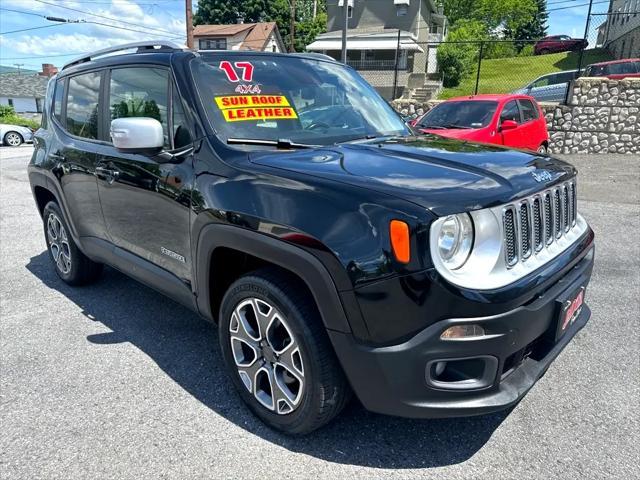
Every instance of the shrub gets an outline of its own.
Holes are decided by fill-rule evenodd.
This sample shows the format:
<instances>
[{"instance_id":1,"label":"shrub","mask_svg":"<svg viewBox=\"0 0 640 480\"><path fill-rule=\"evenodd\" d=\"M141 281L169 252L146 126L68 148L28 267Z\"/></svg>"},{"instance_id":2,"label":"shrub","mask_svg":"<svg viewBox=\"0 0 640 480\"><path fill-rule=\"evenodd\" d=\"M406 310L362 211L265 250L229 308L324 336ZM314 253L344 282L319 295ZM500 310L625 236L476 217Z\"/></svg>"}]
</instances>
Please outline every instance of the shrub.
<instances>
[{"instance_id":1,"label":"shrub","mask_svg":"<svg viewBox=\"0 0 640 480\"><path fill-rule=\"evenodd\" d=\"M9 105L0 105L0 117L4 117L12 115L15 115L15 110L13 106Z\"/></svg>"},{"instance_id":2,"label":"shrub","mask_svg":"<svg viewBox=\"0 0 640 480\"><path fill-rule=\"evenodd\" d=\"M534 54L534 45L532 44L527 44L520 50L519 55L520 56L533 56Z\"/></svg>"},{"instance_id":3,"label":"shrub","mask_svg":"<svg viewBox=\"0 0 640 480\"><path fill-rule=\"evenodd\" d=\"M3 115L2 116L3 110L0 110L0 123L12 125L24 126L35 130L40 127L40 122L32 119L27 119L19 116L15 114Z\"/></svg>"},{"instance_id":4,"label":"shrub","mask_svg":"<svg viewBox=\"0 0 640 480\"><path fill-rule=\"evenodd\" d=\"M489 59L504 58L508 58L517 56L517 52L515 44L512 42L498 42L494 43L488 43L484 45L483 52L483 58Z\"/></svg>"}]
</instances>

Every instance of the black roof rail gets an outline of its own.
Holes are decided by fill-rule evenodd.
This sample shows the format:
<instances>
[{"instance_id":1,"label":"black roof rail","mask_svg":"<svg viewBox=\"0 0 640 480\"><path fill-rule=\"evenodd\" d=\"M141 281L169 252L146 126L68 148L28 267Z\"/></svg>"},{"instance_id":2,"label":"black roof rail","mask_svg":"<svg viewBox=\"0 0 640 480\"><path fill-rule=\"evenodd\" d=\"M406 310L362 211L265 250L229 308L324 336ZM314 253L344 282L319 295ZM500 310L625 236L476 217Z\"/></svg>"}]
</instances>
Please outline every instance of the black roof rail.
<instances>
[{"instance_id":1,"label":"black roof rail","mask_svg":"<svg viewBox=\"0 0 640 480\"><path fill-rule=\"evenodd\" d=\"M317 52L296 52L292 54L295 55L304 56L317 58L319 59L331 61L335 63L340 63L339 61L334 58L326 54L321 53Z\"/></svg>"},{"instance_id":2,"label":"black roof rail","mask_svg":"<svg viewBox=\"0 0 640 480\"><path fill-rule=\"evenodd\" d=\"M77 58L63 65L61 71L72 66L87 62L98 57L121 51L136 49L136 53L166 52L169 51L183 51L187 49L172 42L162 40L148 41L136 42L105 48Z\"/></svg>"}]
</instances>

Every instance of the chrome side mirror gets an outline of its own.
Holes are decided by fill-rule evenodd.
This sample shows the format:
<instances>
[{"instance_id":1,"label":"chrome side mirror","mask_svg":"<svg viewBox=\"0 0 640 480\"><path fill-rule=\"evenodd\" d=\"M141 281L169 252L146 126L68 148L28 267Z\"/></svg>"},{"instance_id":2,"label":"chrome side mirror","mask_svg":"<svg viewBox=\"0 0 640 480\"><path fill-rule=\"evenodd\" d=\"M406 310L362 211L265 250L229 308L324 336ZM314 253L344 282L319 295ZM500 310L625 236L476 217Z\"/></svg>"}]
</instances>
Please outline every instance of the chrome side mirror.
<instances>
[{"instance_id":1,"label":"chrome side mirror","mask_svg":"<svg viewBox=\"0 0 640 480\"><path fill-rule=\"evenodd\" d=\"M164 137L163 128L161 124L158 120L147 117L127 117L111 120L110 134L113 144L117 149L131 151L158 150L162 148L164 144Z\"/></svg>"}]
</instances>

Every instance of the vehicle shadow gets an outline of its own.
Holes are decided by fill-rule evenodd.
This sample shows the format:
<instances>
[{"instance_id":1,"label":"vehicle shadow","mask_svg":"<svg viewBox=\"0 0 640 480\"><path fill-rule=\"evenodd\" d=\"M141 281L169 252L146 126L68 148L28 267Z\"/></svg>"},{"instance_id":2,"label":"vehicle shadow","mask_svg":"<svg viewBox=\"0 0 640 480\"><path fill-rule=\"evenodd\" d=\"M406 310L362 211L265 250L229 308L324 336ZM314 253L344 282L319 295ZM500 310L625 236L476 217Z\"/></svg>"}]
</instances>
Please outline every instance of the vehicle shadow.
<instances>
[{"instance_id":1,"label":"vehicle shadow","mask_svg":"<svg viewBox=\"0 0 640 480\"><path fill-rule=\"evenodd\" d=\"M353 401L338 418L326 427L305 437L290 437L274 432L263 424L242 404L224 370L215 327L182 306L110 268L106 268L101 279L96 284L85 287L70 287L58 278L46 251L30 259L27 269L47 286L60 292L80 307L87 318L101 323L112 331L87 336L90 343L105 345L127 342L139 348L155 362L160 369L200 402L235 424L281 447L336 463L382 468L430 468L461 463L475 454L490 438L493 432L507 416L508 412L469 418L438 420L414 420L390 417L367 412L357 401Z\"/></svg>"}]
</instances>

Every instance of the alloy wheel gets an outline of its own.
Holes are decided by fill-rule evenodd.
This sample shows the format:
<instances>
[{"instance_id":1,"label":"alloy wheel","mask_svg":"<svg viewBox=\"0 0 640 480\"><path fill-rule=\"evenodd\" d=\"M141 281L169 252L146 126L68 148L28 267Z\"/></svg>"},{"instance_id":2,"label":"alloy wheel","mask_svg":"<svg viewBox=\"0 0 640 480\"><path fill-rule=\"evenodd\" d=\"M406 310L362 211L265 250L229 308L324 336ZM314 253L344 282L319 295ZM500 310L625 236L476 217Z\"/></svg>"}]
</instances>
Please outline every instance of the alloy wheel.
<instances>
[{"instance_id":1,"label":"alloy wheel","mask_svg":"<svg viewBox=\"0 0 640 480\"><path fill-rule=\"evenodd\" d=\"M22 141L20 137L17 133L11 132L6 135L5 140L8 145L13 146L18 146L20 145Z\"/></svg>"},{"instance_id":2,"label":"alloy wheel","mask_svg":"<svg viewBox=\"0 0 640 480\"><path fill-rule=\"evenodd\" d=\"M260 404L272 412L283 415L293 412L299 405L302 398L305 386L304 368L300 348L285 318L277 308L263 300L255 298L247 298L240 302L233 311L229 325L231 349L238 373L244 385Z\"/></svg>"},{"instance_id":3,"label":"alloy wheel","mask_svg":"<svg viewBox=\"0 0 640 480\"><path fill-rule=\"evenodd\" d=\"M49 243L49 248L51 252L54 262L61 273L68 274L71 269L71 254L67 232L63 224L55 213L50 213L47 219L47 235Z\"/></svg>"}]
</instances>

